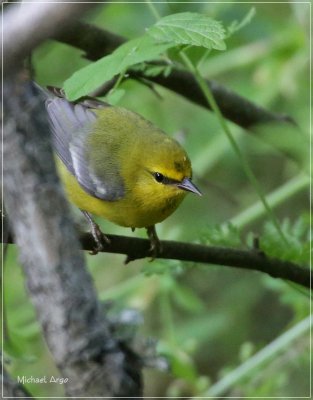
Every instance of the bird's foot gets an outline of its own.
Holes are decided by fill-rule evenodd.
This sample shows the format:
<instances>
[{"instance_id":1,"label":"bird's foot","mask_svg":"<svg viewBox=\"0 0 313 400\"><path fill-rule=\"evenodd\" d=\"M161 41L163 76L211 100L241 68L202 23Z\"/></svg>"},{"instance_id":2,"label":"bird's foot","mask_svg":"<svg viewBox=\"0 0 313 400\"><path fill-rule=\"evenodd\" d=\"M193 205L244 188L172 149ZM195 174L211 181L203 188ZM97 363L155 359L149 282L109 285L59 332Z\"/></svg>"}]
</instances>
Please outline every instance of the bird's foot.
<instances>
[{"instance_id":1,"label":"bird's foot","mask_svg":"<svg viewBox=\"0 0 313 400\"><path fill-rule=\"evenodd\" d=\"M98 224L94 223L91 228L91 233L94 239L96 244L95 248L91 251L88 254L95 255L99 252L103 251L105 249L105 245L103 244L110 244L111 242L109 238L102 232Z\"/></svg>"},{"instance_id":2,"label":"bird's foot","mask_svg":"<svg viewBox=\"0 0 313 400\"><path fill-rule=\"evenodd\" d=\"M103 251L105 248L105 244L108 244L107 245L111 243L110 239L102 232L98 224L94 222L94 221L88 212L84 211L82 211L82 212L86 218L89 223L90 227L90 230L96 244L95 248L93 250L89 251L89 254L94 255L95 255L99 252Z\"/></svg>"},{"instance_id":3,"label":"bird's foot","mask_svg":"<svg viewBox=\"0 0 313 400\"><path fill-rule=\"evenodd\" d=\"M150 262L152 262L162 251L162 245L157 235L157 233L154 225L146 228L148 237L149 237L150 243L150 247L149 252L151 253L151 257Z\"/></svg>"}]
</instances>

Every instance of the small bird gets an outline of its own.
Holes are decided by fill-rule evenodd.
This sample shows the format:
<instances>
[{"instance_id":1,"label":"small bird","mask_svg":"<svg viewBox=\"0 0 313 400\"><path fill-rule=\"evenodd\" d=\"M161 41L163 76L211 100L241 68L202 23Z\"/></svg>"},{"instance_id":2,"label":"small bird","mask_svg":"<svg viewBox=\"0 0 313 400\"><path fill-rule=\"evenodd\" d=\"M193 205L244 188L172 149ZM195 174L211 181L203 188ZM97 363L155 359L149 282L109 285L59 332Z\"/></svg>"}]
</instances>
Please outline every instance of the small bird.
<instances>
[{"instance_id":1,"label":"small bird","mask_svg":"<svg viewBox=\"0 0 313 400\"><path fill-rule=\"evenodd\" d=\"M136 113L121 107L116 107L95 99L87 98L77 102L68 102L61 89L49 87L50 94L45 102L52 132L52 138L59 174L69 200L81 210L89 222L96 245L94 254L103 249L103 240L108 240L93 220L92 215L103 217L116 224L132 228L146 228L151 244L151 251L155 256L160 250L160 243L154 226L173 213L188 192L202 194L191 181L192 173L190 160L181 145L147 120Z\"/></svg>"}]
</instances>

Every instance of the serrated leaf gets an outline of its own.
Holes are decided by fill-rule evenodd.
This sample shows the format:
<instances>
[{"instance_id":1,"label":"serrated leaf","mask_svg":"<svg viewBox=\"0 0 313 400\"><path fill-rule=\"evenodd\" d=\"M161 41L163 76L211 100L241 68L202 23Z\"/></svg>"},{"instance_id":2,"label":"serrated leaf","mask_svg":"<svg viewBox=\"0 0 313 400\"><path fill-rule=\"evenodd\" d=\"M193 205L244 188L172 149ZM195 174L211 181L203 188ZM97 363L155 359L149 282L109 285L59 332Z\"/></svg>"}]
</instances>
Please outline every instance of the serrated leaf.
<instances>
[{"instance_id":1,"label":"serrated leaf","mask_svg":"<svg viewBox=\"0 0 313 400\"><path fill-rule=\"evenodd\" d=\"M158 21L154 26L148 29L147 33L160 42L171 42L177 45L187 45L204 47L210 49L225 50L226 46L224 41L225 37L225 30L221 23L205 15L197 13L185 12L167 16Z\"/></svg>"},{"instance_id":2,"label":"serrated leaf","mask_svg":"<svg viewBox=\"0 0 313 400\"><path fill-rule=\"evenodd\" d=\"M269 221L264 225L263 232L260 243L261 244L261 248L267 255L303 264L307 264L309 260L310 243L309 236L309 223L304 216L301 216L292 224L290 220L286 219L281 223L282 230L288 242L288 246L285 245L277 235L275 227Z\"/></svg>"},{"instance_id":3,"label":"serrated leaf","mask_svg":"<svg viewBox=\"0 0 313 400\"><path fill-rule=\"evenodd\" d=\"M129 68L142 62L154 60L167 50L178 45L184 45L201 46L210 49L225 50L226 46L224 42L225 35L225 31L221 23L212 19L205 15L187 12L185 13L173 14L163 18L155 24L152 28L148 29L147 34L135 39L130 40L119 47L111 54L75 72L64 84L64 90L67 98L71 101L77 100L79 98L88 95L100 87L103 83L124 72Z\"/></svg>"},{"instance_id":4,"label":"serrated leaf","mask_svg":"<svg viewBox=\"0 0 313 400\"><path fill-rule=\"evenodd\" d=\"M168 48L172 47L174 43L162 43L156 42L153 38L148 35L144 35L144 36L131 40L122 45L111 54L75 72L64 84L64 90L67 97L70 101L72 101L89 94L101 86L104 82L108 81L117 75L125 71L133 65L146 61L150 61L158 57L161 53L165 52Z\"/></svg>"},{"instance_id":5,"label":"serrated leaf","mask_svg":"<svg viewBox=\"0 0 313 400\"><path fill-rule=\"evenodd\" d=\"M205 244L224 246L227 246L237 248L241 246L242 242L238 228L233 225L229 223L225 226L218 225L208 226L206 228L202 233L202 242Z\"/></svg>"}]
</instances>

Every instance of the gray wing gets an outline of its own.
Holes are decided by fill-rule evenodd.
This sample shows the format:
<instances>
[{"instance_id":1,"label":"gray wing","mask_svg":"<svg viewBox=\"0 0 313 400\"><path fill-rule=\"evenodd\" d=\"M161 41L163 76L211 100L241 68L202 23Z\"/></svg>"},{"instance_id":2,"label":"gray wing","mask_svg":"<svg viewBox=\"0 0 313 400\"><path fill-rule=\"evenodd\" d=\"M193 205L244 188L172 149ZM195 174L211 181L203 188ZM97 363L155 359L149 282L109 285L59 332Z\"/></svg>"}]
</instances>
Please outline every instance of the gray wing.
<instances>
[{"instance_id":1,"label":"gray wing","mask_svg":"<svg viewBox=\"0 0 313 400\"><path fill-rule=\"evenodd\" d=\"M108 201L114 201L123 197L124 193L124 186L117 167L111 160L107 163L107 167L105 171L96 171L89 157L90 153L88 150L87 137L96 121L97 117L90 107L92 105L81 103L76 104L68 102L65 98L54 97L46 99L46 107L49 117L52 133L53 145L57 154L71 174L75 176L78 182L86 192L95 197ZM109 152L103 147L103 157L110 157Z\"/></svg>"}]
</instances>

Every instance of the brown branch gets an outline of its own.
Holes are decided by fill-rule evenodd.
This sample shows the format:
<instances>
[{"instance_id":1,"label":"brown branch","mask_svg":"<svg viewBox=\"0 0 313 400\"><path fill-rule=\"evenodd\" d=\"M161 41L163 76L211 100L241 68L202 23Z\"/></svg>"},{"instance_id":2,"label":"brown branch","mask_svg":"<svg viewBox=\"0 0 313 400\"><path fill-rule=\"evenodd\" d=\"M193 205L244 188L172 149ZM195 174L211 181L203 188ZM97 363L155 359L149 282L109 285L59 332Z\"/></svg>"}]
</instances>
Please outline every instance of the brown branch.
<instances>
[{"instance_id":1,"label":"brown branch","mask_svg":"<svg viewBox=\"0 0 313 400\"><path fill-rule=\"evenodd\" d=\"M61 32L56 32L53 38L61 42L80 49L84 51L84 57L90 60L95 61L104 56L109 54L126 41L124 37L85 22L77 21L67 28Z\"/></svg>"},{"instance_id":2,"label":"brown branch","mask_svg":"<svg viewBox=\"0 0 313 400\"><path fill-rule=\"evenodd\" d=\"M242 250L230 248L209 246L172 241L162 241L162 253L156 258L165 259L169 259L224 266L257 271L265 273L273 277L291 281L308 288L312 287L312 277L309 268L303 267L291 262L266 256L263 252L257 249L247 250ZM112 241L109 245L105 244L105 252L123 254L127 255L126 262L147 257L151 257L149 250L151 245L149 240L145 239L111 235L105 235ZM94 249L94 238L88 233L81 236L81 241L83 249L89 251Z\"/></svg>"},{"instance_id":3,"label":"brown branch","mask_svg":"<svg viewBox=\"0 0 313 400\"><path fill-rule=\"evenodd\" d=\"M273 113L239 95L215 81L211 80L206 81L224 117L238 125L244 128L253 130L254 125L273 122L285 122L294 123L291 117L286 115ZM207 101L194 76L188 72L173 69L171 73L168 77L161 75L152 78L153 82L157 83L181 95L191 101L206 108L211 109ZM129 76L132 76L131 71Z\"/></svg>"},{"instance_id":4,"label":"brown branch","mask_svg":"<svg viewBox=\"0 0 313 400\"><path fill-rule=\"evenodd\" d=\"M172 241L162 241L162 253L157 256L157 258L164 259L171 259L190 262L217 265L234 268L238 268L265 273L274 278L279 278L293 282L308 288L312 287L313 284L310 269L296 264L292 262L266 256L263 252L257 249L247 250L242 250L231 248L213 246L209 246ZM151 258L151 254L149 250L151 245L149 240L145 239L105 234L110 240L110 244L104 243L104 248L103 252L126 255L126 263L137 259L146 258ZM94 240L91 234L87 233L81 235L80 239L83 250L92 251L95 245ZM13 243L12 238L9 237L8 242Z\"/></svg>"},{"instance_id":5,"label":"brown branch","mask_svg":"<svg viewBox=\"0 0 313 400\"><path fill-rule=\"evenodd\" d=\"M233 92L212 80L206 80L213 94L222 113L226 118L244 128L252 130L255 125L272 122L288 122L294 123L291 117L281 114L273 113ZM120 36L86 23L82 22L78 22L60 34L56 34L54 38L59 41L80 49L85 52L85 57L94 61L110 53L116 48L126 41ZM129 76L140 81L144 78L148 81L158 84L181 95L190 101L209 109L211 109L207 102L193 75L186 71L181 71L173 69L168 76L160 75L154 77L146 76L144 72L134 71L130 69L128 72Z\"/></svg>"}]
</instances>

